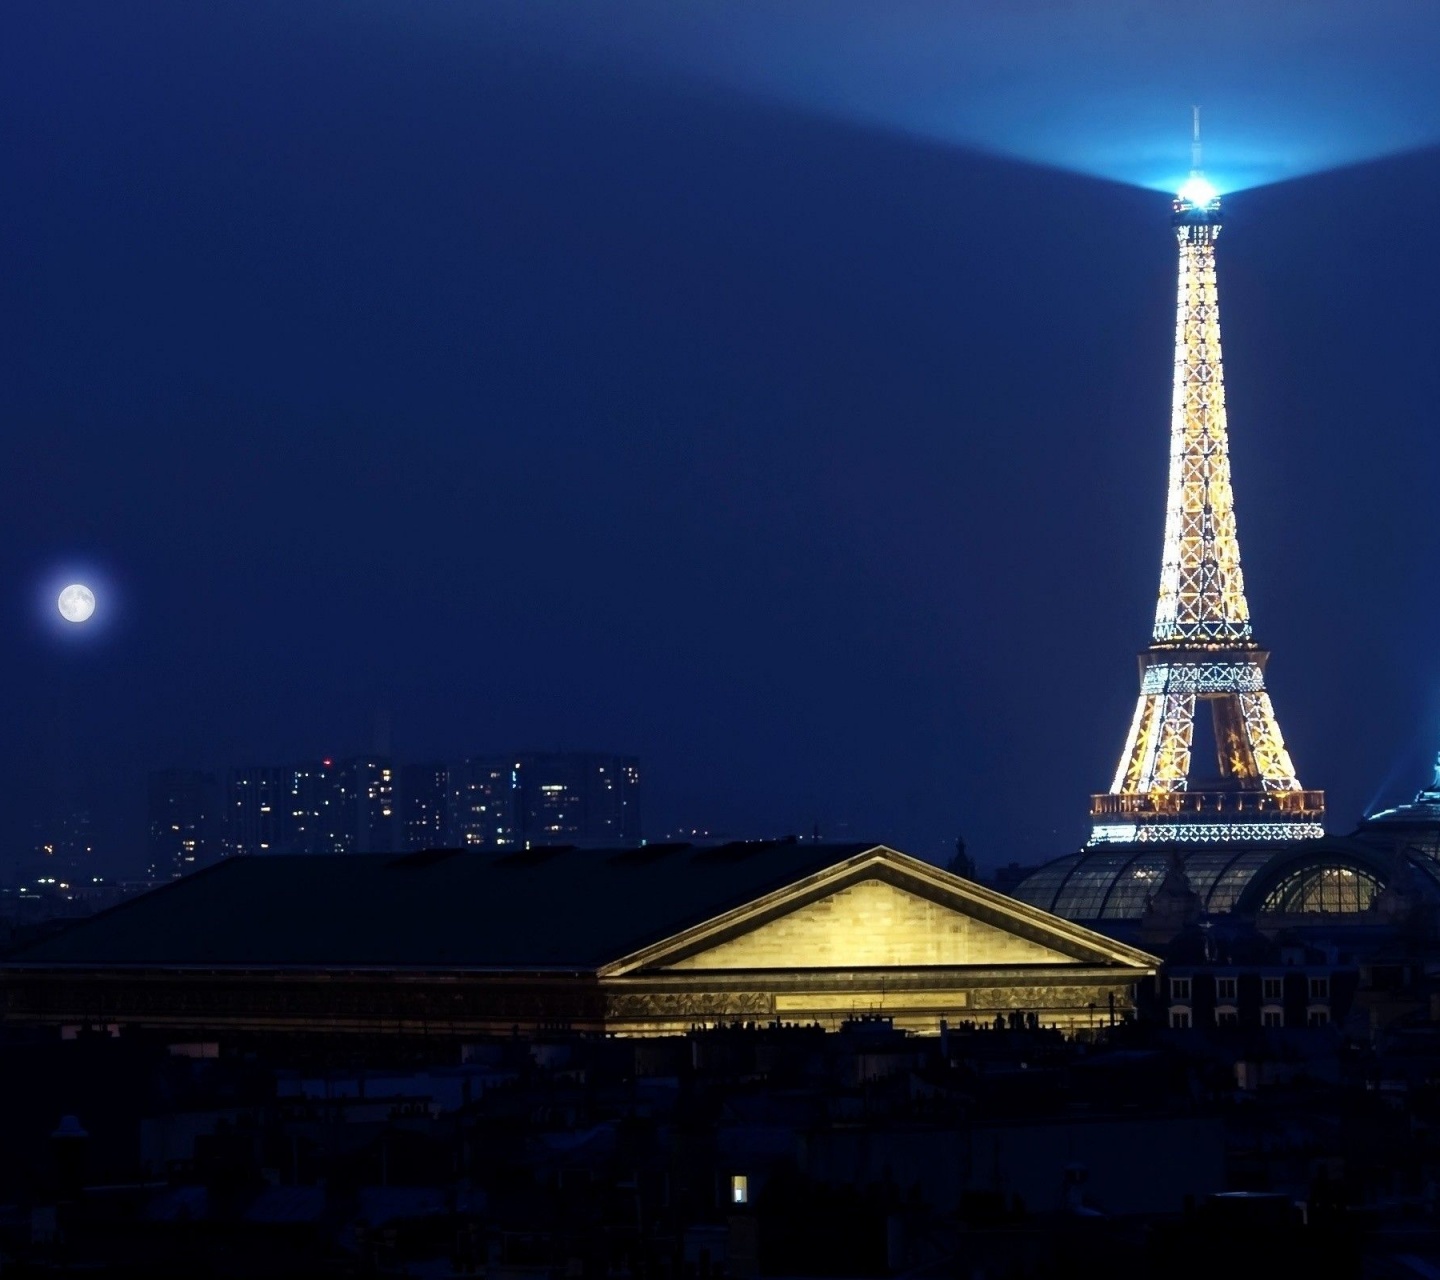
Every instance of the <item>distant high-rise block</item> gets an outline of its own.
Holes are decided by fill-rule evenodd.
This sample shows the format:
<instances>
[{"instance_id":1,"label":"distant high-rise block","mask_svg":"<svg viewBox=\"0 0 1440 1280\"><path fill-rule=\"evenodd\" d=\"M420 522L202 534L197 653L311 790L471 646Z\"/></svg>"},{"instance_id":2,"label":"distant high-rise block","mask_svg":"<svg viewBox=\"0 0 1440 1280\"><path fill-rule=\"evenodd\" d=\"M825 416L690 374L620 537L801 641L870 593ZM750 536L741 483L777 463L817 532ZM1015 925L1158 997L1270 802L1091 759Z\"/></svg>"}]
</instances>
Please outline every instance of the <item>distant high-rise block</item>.
<instances>
[{"instance_id":1,"label":"distant high-rise block","mask_svg":"<svg viewBox=\"0 0 1440 1280\"><path fill-rule=\"evenodd\" d=\"M221 819L220 789L214 776L200 770L173 768L150 773L148 783L148 823L149 873L154 880L178 877L210 861L219 854Z\"/></svg>"},{"instance_id":2,"label":"distant high-rise block","mask_svg":"<svg viewBox=\"0 0 1440 1280\"><path fill-rule=\"evenodd\" d=\"M286 775L288 771L278 767L252 766L233 770L227 790L225 843L227 853L242 856L280 851L289 839Z\"/></svg>"},{"instance_id":3,"label":"distant high-rise block","mask_svg":"<svg viewBox=\"0 0 1440 1280\"><path fill-rule=\"evenodd\" d=\"M226 809L226 852L239 855L334 852L340 840L336 772L332 761L325 761L287 766L250 766L234 770L229 781Z\"/></svg>"},{"instance_id":4,"label":"distant high-rise block","mask_svg":"<svg viewBox=\"0 0 1440 1280\"><path fill-rule=\"evenodd\" d=\"M458 845L493 848L519 848L543 844L592 845L602 847L639 843L642 836L639 789L639 766L636 758L593 753L555 752L469 759L451 770L451 836Z\"/></svg>"},{"instance_id":5,"label":"distant high-rise block","mask_svg":"<svg viewBox=\"0 0 1440 1280\"><path fill-rule=\"evenodd\" d=\"M231 775L225 805L225 851L234 854L307 853L388 853L454 846L493 849L518 849L541 844L613 847L640 843L639 765L635 757L562 752L479 757L449 766L438 763L397 766L389 757L363 756L282 767L260 766L237 769Z\"/></svg>"},{"instance_id":6,"label":"distant high-rise block","mask_svg":"<svg viewBox=\"0 0 1440 1280\"><path fill-rule=\"evenodd\" d=\"M449 807L449 767L442 763L403 765L400 770L400 807L403 844L407 851L446 847L454 843L451 834Z\"/></svg>"},{"instance_id":7,"label":"distant high-rise block","mask_svg":"<svg viewBox=\"0 0 1440 1280\"><path fill-rule=\"evenodd\" d=\"M35 856L33 868L27 868L26 879L32 874L40 882L54 885L82 880L93 873L94 833L90 809L82 803L59 801L35 822L33 851Z\"/></svg>"},{"instance_id":8,"label":"distant high-rise block","mask_svg":"<svg viewBox=\"0 0 1440 1280\"><path fill-rule=\"evenodd\" d=\"M334 794L334 820L332 824L332 844L334 852L347 853L399 852L402 848L401 822L397 790L397 771L392 761L385 757L365 756L343 760L336 771Z\"/></svg>"},{"instance_id":9,"label":"distant high-rise block","mask_svg":"<svg viewBox=\"0 0 1440 1280\"><path fill-rule=\"evenodd\" d=\"M638 843L641 837L639 802L639 766L635 758L584 753L555 753L520 757L521 802L525 834L530 843L569 843L605 846Z\"/></svg>"},{"instance_id":10,"label":"distant high-rise block","mask_svg":"<svg viewBox=\"0 0 1440 1280\"><path fill-rule=\"evenodd\" d=\"M256 766L236 770L231 777L227 807L227 848L235 854L397 852L402 848L397 769L389 759L365 755L337 762L330 759L288 766Z\"/></svg>"},{"instance_id":11,"label":"distant high-rise block","mask_svg":"<svg viewBox=\"0 0 1440 1280\"><path fill-rule=\"evenodd\" d=\"M518 848L523 841L518 800L519 794L518 759L513 757L469 759L449 769L449 824L451 841L461 847Z\"/></svg>"},{"instance_id":12,"label":"distant high-rise block","mask_svg":"<svg viewBox=\"0 0 1440 1280\"><path fill-rule=\"evenodd\" d=\"M334 761L327 759L284 767L278 770L281 807L281 824L277 830L278 842L274 851L292 853L327 853L344 851L344 819L341 814L338 771Z\"/></svg>"}]
</instances>

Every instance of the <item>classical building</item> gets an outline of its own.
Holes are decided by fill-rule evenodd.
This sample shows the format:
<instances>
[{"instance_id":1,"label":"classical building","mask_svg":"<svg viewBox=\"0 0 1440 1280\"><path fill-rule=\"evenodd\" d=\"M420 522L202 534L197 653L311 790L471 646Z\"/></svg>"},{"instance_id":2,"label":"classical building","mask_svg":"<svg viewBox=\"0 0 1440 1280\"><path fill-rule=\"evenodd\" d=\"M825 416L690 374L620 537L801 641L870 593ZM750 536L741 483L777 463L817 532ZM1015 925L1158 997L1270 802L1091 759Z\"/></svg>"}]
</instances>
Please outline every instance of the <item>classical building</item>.
<instances>
[{"instance_id":1,"label":"classical building","mask_svg":"<svg viewBox=\"0 0 1440 1280\"><path fill-rule=\"evenodd\" d=\"M703 1023L772 1022L835 1025L854 1016L883 1015L902 1028L933 1032L950 1023L1029 1019L1073 1031L1128 1014L1139 984L1156 973L1155 957L883 846L785 841L702 847L670 844L611 851L544 848L513 852L437 851L401 856L234 858L89 920L12 957L0 967L4 1017L11 1023L148 1027L203 1035L246 1031L444 1036L552 1028L631 1035L669 1034Z\"/></svg>"}]
</instances>

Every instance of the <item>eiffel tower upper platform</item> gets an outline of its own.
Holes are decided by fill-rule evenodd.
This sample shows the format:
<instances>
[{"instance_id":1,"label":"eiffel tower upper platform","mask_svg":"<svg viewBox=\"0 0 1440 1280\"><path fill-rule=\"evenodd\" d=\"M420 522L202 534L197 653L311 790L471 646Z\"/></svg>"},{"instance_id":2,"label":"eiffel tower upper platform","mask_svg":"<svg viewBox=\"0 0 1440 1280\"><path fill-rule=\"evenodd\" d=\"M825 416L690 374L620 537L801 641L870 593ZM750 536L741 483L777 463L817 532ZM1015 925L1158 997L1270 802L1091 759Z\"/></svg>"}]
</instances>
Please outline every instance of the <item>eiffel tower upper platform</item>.
<instances>
[{"instance_id":1,"label":"eiffel tower upper platform","mask_svg":"<svg viewBox=\"0 0 1440 1280\"><path fill-rule=\"evenodd\" d=\"M1140 655L1140 692L1128 736L1110 791L1091 797L1092 843L1139 842L1203 843L1282 840L1323 836L1324 795L1300 786L1263 681L1267 654L1253 639L1240 562L1230 470L1214 247L1221 227L1221 199L1199 173L1198 154L1192 176L1173 203L1173 221L1180 249L1168 499L1159 595L1150 647ZM1213 729L1213 764L1201 765L1196 716L1208 703L1207 731Z\"/></svg>"}]
</instances>

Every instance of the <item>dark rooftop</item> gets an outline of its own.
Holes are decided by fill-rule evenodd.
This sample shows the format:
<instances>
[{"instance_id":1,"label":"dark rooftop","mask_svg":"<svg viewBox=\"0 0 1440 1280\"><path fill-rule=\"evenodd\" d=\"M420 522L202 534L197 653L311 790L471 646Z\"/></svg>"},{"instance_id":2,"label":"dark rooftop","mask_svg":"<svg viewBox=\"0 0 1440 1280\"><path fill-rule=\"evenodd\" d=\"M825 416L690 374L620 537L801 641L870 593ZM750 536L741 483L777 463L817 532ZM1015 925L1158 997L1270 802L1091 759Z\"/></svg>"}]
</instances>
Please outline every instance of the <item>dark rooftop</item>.
<instances>
[{"instance_id":1,"label":"dark rooftop","mask_svg":"<svg viewBox=\"0 0 1440 1280\"><path fill-rule=\"evenodd\" d=\"M509 853L439 850L407 855L258 856L234 858L133 899L10 956L4 963L42 966L540 968L590 970L870 849L874 843L829 844L788 840L735 843L719 846L655 845L619 850L544 848Z\"/></svg>"}]
</instances>

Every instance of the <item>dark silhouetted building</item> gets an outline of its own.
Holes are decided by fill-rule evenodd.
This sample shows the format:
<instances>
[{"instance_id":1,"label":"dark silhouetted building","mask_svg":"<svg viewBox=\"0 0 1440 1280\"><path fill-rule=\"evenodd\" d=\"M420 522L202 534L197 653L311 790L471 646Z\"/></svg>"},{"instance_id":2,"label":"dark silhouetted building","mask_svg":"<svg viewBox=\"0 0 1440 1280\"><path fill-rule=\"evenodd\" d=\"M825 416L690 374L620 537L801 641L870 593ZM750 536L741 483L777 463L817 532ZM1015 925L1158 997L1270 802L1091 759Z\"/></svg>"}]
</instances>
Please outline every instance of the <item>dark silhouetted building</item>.
<instances>
[{"instance_id":1,"label":"dark silhouetted building","mask_svg":"<svg viewBox=\"0 0 1440 1280\"><path fill-rule=\"evenodd\" d=\"M460 846L504 849L546 844L568 844L598 847L638 844L642 837L638 760L633 757L577 752L554 752L473 758L451 769L451 837Z\"/></svg>"},{"instance_id":2,"label":"dark silhouetted building","mask_svg":"<svg viewBox=\"0 0 1440 1280\"><path fill-rule=\"evenodd\" d=\"M54 886L88 880L93 873L94 853L94 831L89 807L77 802L59 802L35 822L32 856L20 870L20 881Z\"/></svg>"},{"instance_id":3,"label":"dark silhouetted building","mask_svg":"<svg viewBox=\"0 0 1440 1280\"><path fill-rule=\"evenodd\" d=\"M236 770L231 777L227 807L227 850L235 854L337 854L371 852L400 852L402 845L397 769L388 758L362 755L338 762L331 759L288 766L258 766Z\"/></svg>"},{"instance_id":4,"label":"dark silhouetted building","mask_svg":"<svg viewBox=\"0 0 1440 1280\"><path fill-rule=\"evenodd\" d=\"M166 879L180 876L212 860L219 855L222 817L220 788L214 775L194 769L171 768L150 773L148 781L148 831L149 873L152 879Z\"/></svg>"},{"instance_id":5,"label":"dark silhouetted building","mask_svg":"<svg viewBox=\"0 0 1440 1280\"><path fill-rule=\"evenodd\" d=\"M251 766L235 770L230 777L226 809L226 852L237 855L280 853L320 853L336 851L337 831L340 824L336 811L336 773L333 761L328 760L292 766Z\"/></svg>"},{"instance_id":6,"label":"dark silhouetted building","mask_svg":"<svg viewBox=\"0 0 1440 1280\"><path fill-rule=\"evenodd\" d=\"M402 839L406 850L413 851L444 847L453 843L450 824L449 785L450 770L446 764L433 762L401 766L399 774Z\"/></svg>"},{"instance_id":7,"label":"dark silhouetted building","mask_svg":"<svg viewBox=\"0 0 1440 1280\"><path fill-rule=\"evenodd\" d=\"M364 756L343 760L333 772L333 789L330 799L330 851L338 853L390 853L402 851L401 823L397 792L397 771L392 761L384 757Z\"/></svg>"},{"instance_id":8,"label":"dark silhouetted building","mask_svg":"<svg viewBox=\"0 0 1440 1280\"><path fill-rule=\"evenodd\" d=\"M275 852L289 840L286 770L278 767L254 766L233 770L227 790L225 843L228 854L247 855Z\"/></svg>"},{"instance_id":9,"label":"dark silhouetted building","mask_svg":"<svg viewBox=\"0 0 1440 1280\"><path fill-rule=\"evenodd\" d=\"M468 759L449 768L449 821L451 840L456 845L469 848L517 848L523 843L518 802L518 763L516 757Z\"/></svg>"}]
</instances>

